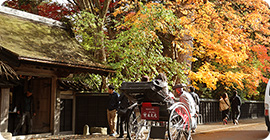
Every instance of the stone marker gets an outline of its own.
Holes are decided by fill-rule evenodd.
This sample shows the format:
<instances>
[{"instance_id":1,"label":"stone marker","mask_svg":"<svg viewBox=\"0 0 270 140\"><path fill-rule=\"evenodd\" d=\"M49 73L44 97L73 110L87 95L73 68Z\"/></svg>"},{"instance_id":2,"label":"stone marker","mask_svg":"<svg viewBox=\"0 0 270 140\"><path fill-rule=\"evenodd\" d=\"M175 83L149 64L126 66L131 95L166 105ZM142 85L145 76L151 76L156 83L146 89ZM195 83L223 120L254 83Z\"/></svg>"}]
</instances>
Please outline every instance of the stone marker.
<instances>
[{"instance_id":1,"label":"stone marker","mask_svg":"<svg viewBox=\"0 0 270 140\"><path fill-rule=\"evenodd\" d=\"M12 134L9 132L0 132L0 139L3 140L12 140Z\"/></svg>"},{"instance_id":2,"label":"stone marker","mask_svg":"<svg viewBox=\"0 0 270 140\"><path fill-rule=\"evenodd\" d=\"M90 132L91 134L95 133L99 133L103 135L107 135L107 128L105 127L91 127Z\"/></svg>"},{"instance_id":3,"label":"stone marker","mask_svg":"<svg viewBox=\"0 0 270 140\"><path fill-rule=\"evenodd\" d=\"M84 126L83 135L90 135L89 130L89 126L87 125Z\"/></svg>"}]
</instances>

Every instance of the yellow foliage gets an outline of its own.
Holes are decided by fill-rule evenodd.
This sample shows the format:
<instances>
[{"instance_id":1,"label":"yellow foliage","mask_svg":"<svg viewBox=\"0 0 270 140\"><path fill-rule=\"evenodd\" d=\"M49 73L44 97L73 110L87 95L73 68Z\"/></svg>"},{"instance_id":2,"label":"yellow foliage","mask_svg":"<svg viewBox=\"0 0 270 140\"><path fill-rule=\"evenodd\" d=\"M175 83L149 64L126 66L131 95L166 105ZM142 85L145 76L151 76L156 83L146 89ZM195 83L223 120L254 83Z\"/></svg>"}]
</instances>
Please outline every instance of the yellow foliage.
<instances>
[{"instance_id":1,"label":"yellow foliage","mask_svg":"<svg viewBox=\"0 0 270 140\"><path fill-rule=\"evenodd\" d=\"M208 88L212 89L216 89L216 85L218 80L219 74L219 73L212 70L214 69L209 63L205 63L204 65L199 68L198 72L195 73L195 72L190 71L189 73L189 77L191 80L192 81L196 81L200 83L205 83Z\"/></svg>"},{"instance_id":2,"label":"yellow foliage","mask_svg":"<svg viewBox=\"0 0 270 140\"><path fill-rule=\"evenodd\" d=\"M216 82L219 81L228 87L243 89L244 88L249 89L250 93L255 93L260 81L262 78L262 74L258 67L253 67L252 59L254 58L251 52L250 47L258 44L259 43L269 46L270 38L269 36L270 32L270 25L269 21L270 17L270 10L262 0L255 1L253 0L236 0L232 2L228 1L220 1L219 10L214 9L216 5L212 2L208 2L205 4L198 5L193 12L192 18L187 16L180 17L181 21L185 28L189 29L190 33L188 34L195 38L193 56L210 63L203 64L196 72L190 72L189 76L193 85L197 85L199 83L205 83L208 88L216 89ZM250 36L250 32L254 32L254 41ZM243 68L243 64L248 64L249 66ZM223 66L223 69L217 66ZM242 14L238 11L242 10ZM244 13L245 11L249 12ZM237 3L239 4L232 4Z\"/></svg>"},{"instance_id":3,"label":"yellow foliage","mask_svg":"<svg viewBox=\"0 0 270 140\"><path fill-rule=\"evenodd\" d=\"M270 17L270 11L266 4L261 0L242 0L226 1L184 0L176 0L175 2L167 1L165 7L173 11L178 17L178 21L174 21L172 20L169 22L163 19L154 19L152 14L152 7L160 5L159 3L150 2L145 5L148 9L147 15L140 11L136 13L134 12L129 13L125 18L125 22L124 26L129 27L134 26L142 28L145 33L150 33L153 37L158 38L155 30L167 34L173 35L176 38L172 42L174 49L182 53L186 53L191 50L193 50L191 61L203 60L204 64L199 67L196 72L189 71L189 77L192 81L192 85L196 85L199 83L205 83L208 88L216 90L217 82L219 82L227 87L239 88L240 89L246 88L250 89L250 92L254 92L260 81L262 74L260 70L256 67L253 67L253 56L250 47L256 45L260 42L261 44L269 46L270 38L270 25L269 21ZM181 40L185 34L194 38L194 49L187 48ZM148 28L149 20L155 21L154 31L152 31ZM176 25L174 24L180 25L186 30L182 30L175 28L171 29ZM121 14L122 10L116 10L114 15ZM251 37L251 32L254 32L254 41Z\"/></svg>"}]
</instances>

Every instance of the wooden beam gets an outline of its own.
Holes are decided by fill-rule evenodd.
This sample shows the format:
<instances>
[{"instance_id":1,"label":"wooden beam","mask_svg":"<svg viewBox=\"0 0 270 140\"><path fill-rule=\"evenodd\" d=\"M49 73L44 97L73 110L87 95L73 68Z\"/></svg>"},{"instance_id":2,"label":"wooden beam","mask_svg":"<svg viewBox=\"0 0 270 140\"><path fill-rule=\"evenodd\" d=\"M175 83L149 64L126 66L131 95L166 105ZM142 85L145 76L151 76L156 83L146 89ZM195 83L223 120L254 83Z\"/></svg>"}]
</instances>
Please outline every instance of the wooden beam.
<instances>
[{"instance_id":1,"label":"wooden beam","mask_svg":"<svg viewBox=\"0 0 270 140\"><path fill-rule=\"evenodd\" d=\"M40 67L31 65L21 65L21 66L15 69L15 71L16 71L18 75L29 75L34 76L47 77L51 77L56 75L56 70L51 68L44 67Z\"/></svg>"}]
</instances>

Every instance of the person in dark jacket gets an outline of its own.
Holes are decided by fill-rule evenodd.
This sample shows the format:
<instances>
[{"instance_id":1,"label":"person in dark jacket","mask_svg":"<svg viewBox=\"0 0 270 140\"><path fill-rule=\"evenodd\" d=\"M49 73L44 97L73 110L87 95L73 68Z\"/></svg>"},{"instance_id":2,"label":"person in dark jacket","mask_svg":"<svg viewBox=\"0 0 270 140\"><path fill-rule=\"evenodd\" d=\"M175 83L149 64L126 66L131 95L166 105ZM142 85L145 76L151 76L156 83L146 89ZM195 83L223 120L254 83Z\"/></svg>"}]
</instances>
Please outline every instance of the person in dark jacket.
<instances>
[{"instance_id":1,"label":"person in dark jacket","mask_svg":"<svg viewBox=\"0 0 270 140\"><path fill-rule=\"evenodd\" d=\"M231 98L231 107L232 115L233 123L236 125L240 124L239 123L238 121L240 117L240 109L242 102L241 103L241 98L237 95L237 91L235 89L233 92L233 96Z\"/></svg>"},{"instance_id":2,"label":"person in dark jacket","mask_svg":"<svg viewBox=\"0 0 270 140\"><path fill-rule=\"evenodd\" d=\"M115 89L113 85L109 85L108 88L109 97L107 109L107 117L110 130L110 136L114 136L116 135L115 130L115 119L117 115L116 112L117 114L117 109L119 104L118 100L118 96L119 94L113 90Z\"/></svg>"},{"instance_id":3,"label":"person in dark jacket","mask_svg":"<svg viewBox=\"0 0 270 140\"><path fill-rule=\"evenodd\" d=\"M34 105L34 100L32 95L32 91L30 90L28 90L23 98L19 103L18 106L18 110L17 112L20 116L20 120L17 126L14 131L13 135L17 135L18 132L25 123L26 123L27 127L27 133L30 134L32 133L32 127L33 125L32 120L33 116L35 116L36 115Z\"/></svg>"},{"instance_id":4,"label":"person in dark jacket","mask_svg":"<svg viewBox=\"0 0 270 140\"><path fill-rule=\"evenodd\" d=\"M119 105L118 114L120 118L120 123L119 125L120 129L120 133L118 137L119 138L123 138L124 135L124 131L123 126L124 122L126 122L128 112L128 108L129 104L128 99L124 94L123 92L118 99L119 103L120 103Z\"/></svg>"}]
</instances>

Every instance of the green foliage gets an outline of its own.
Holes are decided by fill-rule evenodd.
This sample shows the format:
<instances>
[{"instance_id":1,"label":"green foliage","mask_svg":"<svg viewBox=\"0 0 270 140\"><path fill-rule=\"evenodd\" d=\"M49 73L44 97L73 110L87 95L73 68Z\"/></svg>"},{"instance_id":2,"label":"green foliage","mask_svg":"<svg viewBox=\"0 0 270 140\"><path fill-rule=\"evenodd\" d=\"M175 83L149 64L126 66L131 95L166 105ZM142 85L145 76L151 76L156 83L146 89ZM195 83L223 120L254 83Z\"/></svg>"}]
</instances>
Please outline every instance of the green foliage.
<instances>
[{"instance_id":1,"label":"green foliage","mask_svg":"<svg viewBox=\"0 0 270 140\"><path fill-rule=\"evenodd\" d=\"M176 77L180 78L182 82L186 82L186 77L184 73L185 65L177 62L171 58L163 56L163 46L156 34L156 30L162 29L173 32L175 31L175 28L180 28L180 26L174 27L169 25L173 22L175 23L177 21L174 16L170 10L166 10L161 7L157 7L153 6L151 10L144 6L140 12L143 14L140 19L139 17L139 22L131 26L126 26L131 24L127 22L123 25L119 25L120 27L124 25L127 29L121 32L117 35L116 39L111 41L108 45L107 50L107 55L108 62L112 67L116 69L116 73L110 77L111 83L114 83L119 86L123 81L139 81L143 75L148 75L152 80L156 75L161 72L165 73L168 79L169 85L174 85ZM162 21L166 24L161 24ZM149 16L146 18L142 16Z\"/></svg>"},{"instance_id":2,"label":"green foliage","mask_svg":"<svg viewBox=\"0 0 270 140\"><path fill-rule=\"evenodd\" d=\"M83 11L76 15L73 20L73 30L80 41L82 46L87 50L94 53L101 48L96 48L97 46L101 46L101 42L105 44L107 59L107 63L113 67L117 72L108 76L109 83L107 84L113 83L118 89L123 81L140 81L142 76L147 75L152 79L155 78L158 73L163 72L167 76L169 85L174 85L177 77L181 79L181 82L185 82L186 76L184 72L184 64L181 64L170 58L163 56L163 46L156 34L156 31L163 32L168 32L171 34L177 34L176 30L181 30L181 25L177 23L177 19L171 10L167 10L160 6L154 5L150 7L146 7L141 4L141 12L144 17L138 19L140 24L133 24L125 19L127 21L121 21L122 24L117 24L116 27L110 27L115 29L123 26L125 30L121 30L114 40L109 40L105 36L105 32L98 32L101 28L106 27L101 19L87 11ZM92 88L96 91L100 90L98 85L101 85L101 77L96 75L79 75L77 78L83 79L84 82L95 86ZM103 37L104 41L97 40L97 38L102 39Z\"/></svg>"},{"instance_id":3,"label":"green foliage","mask_svg":"<svg viewBox=\"0 0 270 140\"><path fill-rule=\"evenodd\" d=\"M91 86L92 90L92 92L99 92L101 83L102 82L101 80L101 76L97 74L78 74L80 75L75 75L73 79L76 81L82 80L81 81L84 83Z\"/></svg>"},{"instance_id":4,"label":"green foliage","mask_svg":"<svg viewBox=\"0 0 270 140\"><path fill-rule=\"evenodd\" d=\"M99 19L98 17L91 13L87 11L81 11L80 13L74 16L73 21L74 21L73 26L73 31L75 32L76 36L81 43L81 44L87 51L91 50L95 51L99 49L101 49L96 46L100 46L101 41L97 40L97 38L105 38L105 34L100 30L98 29L103 27L102 19Z\"/></svg>"},{"instance_id":5,"label":"green foliage","mask_svg":"<svg viewBox=\"0 0 270 140\"><path fill-rule=\"evenodd\" d=\"M163 46L156 34L156 29L161 32L165 31L175 32L175 28L183 28L179 25L173 27L172 24L177 22L176 18L170 10L166 10L161 7L154 6L148 9L148 7L142 6L143 7L141 12L145 15L152 15L146 18L140 18L140 24L134 24L133 26L127 27L128 22L121 21L126 24L117 24L115 28L118 28L123 26L127 28L119 32L115 39L111 40L106 39L103 33L96 33L96 29L102 26L103 24L96 16L86 11L83 11L74 17L74 31L81 40L81 44L88 50L96 50L95 46L98 46L96 39L97 36L104 38L104 44L106 45L107 63L113 67L117 72L108 76L109 84L114 84L116 88L120 88L122 81L140 81L141 77L145 75L149 76L150 80L156 77L158 73L163 72L167 76L169 85L174 85L176 77L180 78L184 83L186 78L184 72L185 66L168 57L163 57ZM97 75L92 74L88 75L80 75L76 78L83 79L84 82L94 86L93 87L94 91L99 91L99 85L101 85L101 77Z\"/></svg>"}]
</instances>

